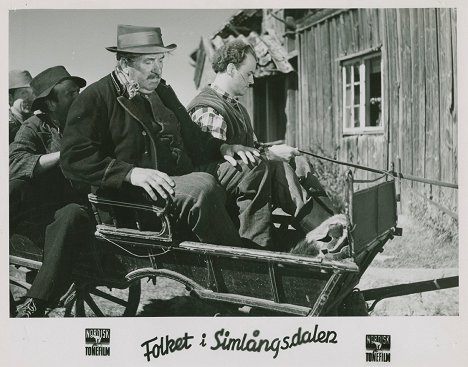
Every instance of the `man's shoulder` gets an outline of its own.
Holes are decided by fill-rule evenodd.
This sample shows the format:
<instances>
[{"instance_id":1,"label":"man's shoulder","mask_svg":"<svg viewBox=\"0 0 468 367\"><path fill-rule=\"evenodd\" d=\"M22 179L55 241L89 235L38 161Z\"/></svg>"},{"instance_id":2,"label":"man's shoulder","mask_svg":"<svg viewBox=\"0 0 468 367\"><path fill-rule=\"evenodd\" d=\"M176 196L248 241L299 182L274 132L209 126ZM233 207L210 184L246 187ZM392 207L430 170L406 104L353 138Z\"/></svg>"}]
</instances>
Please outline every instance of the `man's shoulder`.
<instances>
[{"instance_id":1,"label":"man's shoulder","mask_svg":"<svg viewBox=\"0 0 468 367\"><path fill-rule=\"evenodd\" d=\"M40 112L33 115L26 120L24 121L23 126L30 127L28 128L38 129L46 120L46 116L44 113Z\"/></svg>"},{"instance_id":2,"label":"man's shoulder","mask_svg":"<svg viewBox=\"0 0 468 367\"><path fill-rule=\"evenodd\" d=\"M83 98L96 98L99 96L105 96L111 94L115 94L115 88L113 84L112 79L110 73L97 81L91 84L83 90L80 94Z\"/></svg>"},{"instance_id":3,"label":"man's shoulder","mask_svg":"<svg viewBox=\"0 0 468 367\"><path fill-rule=\"evenodd\" d=\"M209 107L214 110L218 111L220 107L219 102L219 97L213 89L208 86L206 86L197 94L187 106L187 110L191 113L197 110L205 107Z\"/></svg>"}]
</instances>

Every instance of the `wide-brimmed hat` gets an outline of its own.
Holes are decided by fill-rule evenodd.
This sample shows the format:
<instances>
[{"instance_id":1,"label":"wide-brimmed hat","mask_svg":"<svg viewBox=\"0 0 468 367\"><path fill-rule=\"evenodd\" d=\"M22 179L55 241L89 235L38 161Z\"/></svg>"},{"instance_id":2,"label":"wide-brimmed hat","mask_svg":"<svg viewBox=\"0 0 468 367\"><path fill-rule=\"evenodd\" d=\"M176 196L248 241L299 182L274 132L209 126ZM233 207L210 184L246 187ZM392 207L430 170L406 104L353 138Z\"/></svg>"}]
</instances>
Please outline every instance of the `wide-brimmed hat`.
<instances>
[{"instance_id":1,"label":"wide-brimmed hat","mask_svg":"<svg viewBox=\"0 0 468 367\"><path fill-rule=\"evenodd\" d=\"M12 89L29 87L32 79L30 72L26 70L11 70L9 73L9 89Z\"/></svg>"},{"instance_id":2,"label":"wide-brimmed hat","mask_svg":"<svg viewBox=\"0 0 468 367\"><path fill-rule=\"evenodd\" d=\"M157 27L136 26L130 25L118 25L117 32L117 46L111 47L106 47L107 50L113 52L119 52L139 54L147 54L167 52L173 50L178 46L172 44L165 46L162 40L161 28Z\"/></svg>"},{"instance_id":3,"label":"wide-brimmed hat","mask_svg":"<svg viewBox=\"0 0 468 367\"><path fill-rule=\"evenodd\" d=\"M32 79L31 83L30 83L36 96L32 104L32 109L35 110L39 109L39 105L40 100L48 96L52 89L59 83L67 79L71 79L81 88L86 87L86 81L82 78L75 76L71 76L65 68L64 66L55 66L45 70Z\"/></svg>"}]
</instances>

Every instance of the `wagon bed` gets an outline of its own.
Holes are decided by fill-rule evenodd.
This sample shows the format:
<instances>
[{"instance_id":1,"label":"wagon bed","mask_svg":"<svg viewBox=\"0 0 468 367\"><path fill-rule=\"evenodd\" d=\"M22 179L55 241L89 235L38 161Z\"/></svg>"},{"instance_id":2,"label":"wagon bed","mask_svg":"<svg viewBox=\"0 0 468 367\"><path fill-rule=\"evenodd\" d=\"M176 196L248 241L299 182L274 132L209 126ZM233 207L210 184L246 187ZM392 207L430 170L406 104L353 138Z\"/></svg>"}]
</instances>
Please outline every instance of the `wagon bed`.
<instances>
[{"instance_id":1,"label":"wagon bed","mask_svg":"<svg viewBox=\"0 0 468 367\"><path fill-rule=\"evenodd\" d=\"M350 303L354 288L369 265L388 240L395 234L397 221L395 187L394 180L388 180L365 190L353 192L353 176L348 173L347 188L347 213L351 222L348 242L350 257L339 260L320 257L303 256L280 252L222 246L196 242L178 240L174 235L166 207L122 201L94 195L89 196L98 224L96 228L96 241L82 258L74 272L74 285L63 299L68 315L84 316L90 313L103 317L107 313L94 301L98 297L122 305L121 315L130 316L136 313L140 295L140 282L144 277L155 280L159 277L171 278L185 285L192 295L200 298L222 302L238 307L246 306L254 309L267 310L283 314L308 316L350 314L358 313ZM35 270L40 267L41 254L24 239L19 240L13 237L10 243L10 264ZM284 220L280 229L285 237L290 233Z\"/></svg>"}]
</instances>

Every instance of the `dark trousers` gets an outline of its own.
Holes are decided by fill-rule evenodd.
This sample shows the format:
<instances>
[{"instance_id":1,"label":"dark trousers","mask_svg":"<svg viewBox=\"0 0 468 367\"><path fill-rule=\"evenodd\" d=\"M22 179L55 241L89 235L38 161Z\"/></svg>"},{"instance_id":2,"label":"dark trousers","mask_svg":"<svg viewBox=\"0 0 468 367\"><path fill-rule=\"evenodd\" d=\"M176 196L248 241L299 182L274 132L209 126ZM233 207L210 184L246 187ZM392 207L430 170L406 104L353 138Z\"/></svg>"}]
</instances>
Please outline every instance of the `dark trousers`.
<instances>
[{"instance_id":1,"label":"dark trousers","mask_svg":"<svg viewBox=\"0 0 468 367\"><path fill-rule=\"evenodd\" d=\"M177 225L183 228L187 228L196 235L201 242L230 246L242 246L242 242L238 232L226 209L226 196L225 192L212 175L202 172L194 172L186 175L172 177L175 183L173 202L174 202Z\"/></svg>"},{"instance_id":2,"label":"dark trousers","mask_svg":"<svg viewBox=\"0 0 468 367\"><path fill-rule=\"evenodd\" d=\"M20 180L10 180L10 230L14 232L17 224L24 218L35 218L45 227L45 236L43 246L43 263L29 291L26 296L49 302L54 300L63 289L64 285L68 284L77 252L83 244L92 240L93 231L92 222L87 207L74 203L65 204L67 199L63 198L57 202L44 201L36 196L34 192L34 187L27 182Z\"/></svg>"},{"instance_id":3,"label":"dark trousers","mask_svg":"<svg viewBox=\"0 0 468 367\"><path fill-rule=\"evenodd\" d=\"M235 207L239 226L239 234L242 239L244 246L271 249L273 248L272 237L271 204L271 188L268 164L263 161L252 167L246 165L239 160L236 167L232 166L229 162L221 162L209 164L199 169L212 174L227 193L228 205Z\"/></svg>"}]
</instances>

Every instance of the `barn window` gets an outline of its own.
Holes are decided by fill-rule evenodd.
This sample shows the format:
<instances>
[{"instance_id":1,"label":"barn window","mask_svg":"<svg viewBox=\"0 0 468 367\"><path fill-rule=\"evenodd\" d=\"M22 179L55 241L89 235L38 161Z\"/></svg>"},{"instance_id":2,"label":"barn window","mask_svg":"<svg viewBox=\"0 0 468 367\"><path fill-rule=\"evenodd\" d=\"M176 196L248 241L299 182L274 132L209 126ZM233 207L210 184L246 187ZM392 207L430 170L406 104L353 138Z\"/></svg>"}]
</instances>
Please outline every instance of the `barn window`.
<instances>
[{"instance_id":1,"label":"barn window","mask_svg":"<svg viewBox=\"0 0 468 367\"><path fill-rule=\"evenodd\" d=\"M342 62L343 100L343 130L344 134L375 133L383 132L382 113L382 62L380 53L376 54L362 56L347 60Z\"/></svg>"}]
</instances>

